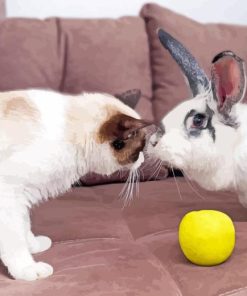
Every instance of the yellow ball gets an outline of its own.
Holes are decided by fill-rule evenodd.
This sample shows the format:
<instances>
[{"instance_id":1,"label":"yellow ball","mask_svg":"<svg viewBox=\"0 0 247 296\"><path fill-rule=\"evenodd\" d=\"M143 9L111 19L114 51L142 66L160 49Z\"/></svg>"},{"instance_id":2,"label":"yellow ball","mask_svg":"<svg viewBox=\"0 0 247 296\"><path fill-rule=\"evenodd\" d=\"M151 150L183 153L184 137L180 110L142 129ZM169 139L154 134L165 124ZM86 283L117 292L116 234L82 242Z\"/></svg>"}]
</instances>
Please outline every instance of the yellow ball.
<instances>
[{"instance_id":1,"label":"yellow ball","mask_svg":"<svg viewBox=\"0 0 247 296\"><path fill-rule=\"evenodd\" d=\"M219 211L211 210L202 210L198 211L193 211L186 214L181 221L179 227L179 240L180 246L186 258L195 264L205 266L213 266L222 263L228 259L232 253L235 245L235 230L233 222L229 216Z\"/></svg>"}]
</instances>

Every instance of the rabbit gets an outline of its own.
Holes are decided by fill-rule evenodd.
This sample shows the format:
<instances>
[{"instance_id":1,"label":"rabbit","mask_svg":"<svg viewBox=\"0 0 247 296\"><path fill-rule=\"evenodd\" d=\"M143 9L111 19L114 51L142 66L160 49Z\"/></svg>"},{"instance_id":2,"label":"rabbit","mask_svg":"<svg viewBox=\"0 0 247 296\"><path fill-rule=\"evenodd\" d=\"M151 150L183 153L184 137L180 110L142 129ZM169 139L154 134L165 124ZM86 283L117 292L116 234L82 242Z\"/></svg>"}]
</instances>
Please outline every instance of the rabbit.
<instances>
[{"instance_id":1,"label":"rabbit","mask_svg":"<svg viewBox=\"0 0 247 296\"><path fill-rule=\"evenodd\" d=\"M148 154L161 160L169 166L180 169L186 175L205 189L213 191L226 190L237 192L241 204L247 208L247 105L242 103L246 89L245 62L230 50L220 52L213 58L211 68L211 80L207 77L192 54L176 39L162 29L158 29L157 33L162 45L166 48L180 67L188 82L193 98L183 101L166 115L159 124L160 128L150 139L147 150Z\"/></svg>"}]
</instances>

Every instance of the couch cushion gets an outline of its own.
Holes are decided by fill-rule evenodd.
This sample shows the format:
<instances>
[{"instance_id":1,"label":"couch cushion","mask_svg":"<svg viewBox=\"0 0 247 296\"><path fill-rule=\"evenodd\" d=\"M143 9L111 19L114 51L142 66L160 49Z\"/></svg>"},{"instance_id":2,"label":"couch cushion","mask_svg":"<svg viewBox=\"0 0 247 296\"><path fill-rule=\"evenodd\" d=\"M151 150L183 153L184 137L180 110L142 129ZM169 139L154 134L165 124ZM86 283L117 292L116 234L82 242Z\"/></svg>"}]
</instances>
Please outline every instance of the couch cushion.
<instances>
[{"instance_id":1,"label":"couch cushion","mask_svg":"<svg viewBox=\"0 0 247 296\"><path fill-rule=\"evenodd\" d=\"M141 296L148 296L150 295L163 296L165 291L171 296L178 295L179 290L167 271L161 267L158 259L154 256L143 246L130 242L114 239L88 239L55 244L52 249L44 253L35 256L36 260L41 261L48 262L54 266L54 274L48 278L34 282L14 281L6 277L6 271L0 267L0 294L6 296L34 296L42 295L51 296L56 295L65 296L69 295L74 296L79 296L83 295L92 296L96 296L100 295L111 296L115 295L122 296L130 295Z\"/></svg>"},{"instance_id":2,"label":"couch cushion","mask_svg":"<svg viewBox=\"0 0 247 296\"><path fill-rule=\"evenodd\" d=\"M183 296L211 296L215 295L228 296L242 296L247 295L246 281L247 273L246 263L247 257L246 247L247 241L247 226L246 222L235 222L236 234L236 244L235 249L231 257L224 263L218 266L210 267L195 266L185 259L180 249L178 242L177 231L166 233L160 233L145 241L150 250L160 261L165 269L168 270L171 277L175 282L182 293Z\"/></svg>"},{"instance_id":3,"label":"couch cushion","mask_svg":"<svg viewBox=\"0 0 247 296\"><path fill-rule=\"evenodd\" d=\"M142 98L138 104L137 109L143 116L149 119L152 118L151 112L151 75L149 61L149 52L148 41L143 20L137 17L125 17L115 20L110 19L78 20L59 19L59 27L65 39L66 54L65 73L62 90L70 93L78 93L82 91L104 92L114 94L123 92L127 90L136 88L141 90L142 94Z\"/></svg>"},{"instance_id":4,"label":"couch cushion","mask_svg":"<svg viewBox=\"0 0 247 296\"><path fill-rule=\"evenodd\" d=\"M0 18L4 18L6 14L5 1L6 0L0 0Z\"/></svg>"},{"instance_id":5,"label":"couch cushion","mask_svg":"<svg viewBox=\"0 0 247 296\"><path fill-rule=\"evenodd\" d=\"M0 91L34 87L49 88L68 93L76 94L84 91L97 92L104 92L112 94L118 94L130 89L141 89L142 97L138 104L137 109L144 118L152 119L151 104L151 78L149 60L149 50L144 21L138 17L125 17L117 20L83 20L51 18L46 20L28 19L5 19L0 21L0 66L2 73L0 77Z\"/></svg>"},{"instance_id":6,"label":"couch cushion","mask_svg":"<svg viewBox=\"0 0 247 296\"><path fill-rule=\"evenodd\" d=\"M34 19L2 19L0 22L0 66L1 70L0 81L0 91L29 88L33 87L46 88L50 88L56 90L60 89L63 77L64 58L65 52L63 44L64 42L62 36L59 37L57 19L38 20Z\"/></svg>"},{"instance_id":7,"label":"couch cushion","mask_svg":"<svg viewBox=\"0 0 247 296\"><path fill-rule=\"evenodd\" d=\"M163 181L145 182L141 184L140 193L140 198L136 199L127 207L123 208L123 202L117 198L123 184L104 185L82 188L76 188L59 198L42 204L34 209L32 213L33 230L35 234L49 235L54 243L51 249L41 254L35 255L36 259L45 261L53 265L55 271L52 277L32 283L26 283L22 281L14 281L8 278L4 266L0 267L0 295L14 295L17 290L19 295L38 295L39 291L45 292L47 296L54 295L55 286L60 295L100 295L164 295L203 296L226 295L245 295L247 270L245 259L247 255L246 247L247 235L247 210L240 205L235 194L225 192L213 193L197 188L199 195L195 193L195 183L192 190L183 177L177 179L181 194L180 198L173 179L169 178ZM193 265L185 259L179 247L177 231L179 223L186 212L200 209L217 209L229 214L233 220L236 228L236 247L230 259L222 265L211 267L201 267Z\"/></svg>"},{"instance_id":8,"label":"couch cushion","mask_svg":"<svg viewBox=\"0 0 247 296\"><path fill-rule=\"evenodd\" d=\"M184 44L187 49L194 55L208 75L210 71L210 66L213 56L223 50L231 50L247 61L247 51L246 47L247 31L247 27L243 26L216 24L201 24L181 15L180 15L155 4L147 4L142 8L141 15L145 20L150 43L150 49L153 78L153 89L154 93L153 102L153 111L156 119L161 119L167 112L181 101L190 97L191 95L183 77L182 73L167 51L161 45L156 33L157 28L161 27Z\"/></svg>"},{"instance_id":9,"label":"couch cushion","mask_svg":"<svg viewBox=\"0 0 247 296\"><path fill-rule=\"evenodd\" d=\"M155 233L176 231L181 218L190 210L209 209L215 209L223 211L231 216L234 221L242 222L247 220L247 209L243 208L237 199L236 195L227 192L211 193L199 188L200 196L193 192L190 186L183 177L177 178L181 194L181 198L172 177L162 181L154 181L144 182L140 184L140 197L133 200L129 205L124 207L124 201L118 197L123 187L123 184L114 184L75 188L60 198L42 204L38 207L35 207L32 213L33 228L35 233L46 234L57 242L66 240L97 237L107 237L123 239L127 239L134 238L135 240L147 238Z\"/></svg>"}]
</instances>

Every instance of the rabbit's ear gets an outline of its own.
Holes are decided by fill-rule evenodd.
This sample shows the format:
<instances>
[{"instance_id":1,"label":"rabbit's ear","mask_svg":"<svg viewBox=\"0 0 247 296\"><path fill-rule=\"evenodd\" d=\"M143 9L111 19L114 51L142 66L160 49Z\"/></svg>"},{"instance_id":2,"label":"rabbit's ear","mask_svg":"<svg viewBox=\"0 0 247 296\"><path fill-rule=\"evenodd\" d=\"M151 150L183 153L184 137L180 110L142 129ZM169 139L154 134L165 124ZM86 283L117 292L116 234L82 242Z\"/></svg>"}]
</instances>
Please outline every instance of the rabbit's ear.
<instances>
[{"instance_id":1,"label":"rabbit's ear","mask_svg":"<svg viewBox=\"0 0 247 296\"><path fill-rule=\"evenodd\" d=\"M208 90L209 88L209 81L206 75L199 65L194 56L177 40L169 34L162 29L158 29L157 32L160 41L164 48L167 49L173 58L180 67L183 73L187 79L193 96L195 96Z\"/></svg>"},{"instance_id":2,"label":"rabbit's ear","mask_svg":"<svg viewBox=\"0 0 247 296\"><path fill-rule=\"evenodd\" d=\"M244 61L240 58L230 51L223 51L215 56L212 62L211 74L212 78L212 84L213 96L217 103L218 112L224 115L228 115L230 112L233 105L239 102L243 99L245 93L246 85L245 68Z\"/></svg>"}]
</instances>

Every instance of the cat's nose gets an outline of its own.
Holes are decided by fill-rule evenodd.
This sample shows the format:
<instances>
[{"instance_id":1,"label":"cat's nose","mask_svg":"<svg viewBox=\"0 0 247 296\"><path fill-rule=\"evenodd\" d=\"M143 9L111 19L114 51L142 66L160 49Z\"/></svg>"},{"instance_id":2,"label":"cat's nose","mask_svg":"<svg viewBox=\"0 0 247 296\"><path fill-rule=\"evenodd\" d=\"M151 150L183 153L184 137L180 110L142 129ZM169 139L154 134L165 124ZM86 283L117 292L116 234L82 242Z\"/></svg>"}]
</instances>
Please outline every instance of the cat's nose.
<instances>
[{"instance_id":1,"label":"cat's nose","mask_svg":"<svg viewBox=\"0 0 247 296\"><path fill-rule=\"evenodd\" d=\"M165 133L165 128L163 124L161 123L160 123L157 128L157 131L151 136L150 141L151 144L154 148L158 143L159 141Z\"/></svg>"}]
</instances>

